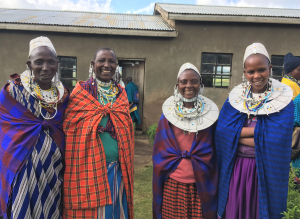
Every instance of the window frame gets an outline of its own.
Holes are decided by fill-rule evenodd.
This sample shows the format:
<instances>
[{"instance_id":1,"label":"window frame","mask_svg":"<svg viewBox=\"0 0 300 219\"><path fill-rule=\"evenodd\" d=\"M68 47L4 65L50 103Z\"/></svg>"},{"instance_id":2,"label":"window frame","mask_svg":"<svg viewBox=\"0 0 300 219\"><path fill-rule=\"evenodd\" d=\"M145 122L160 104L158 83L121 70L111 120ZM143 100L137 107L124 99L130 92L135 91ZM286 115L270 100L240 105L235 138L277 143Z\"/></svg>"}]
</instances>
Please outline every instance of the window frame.
<instances>
[{"instance_id":1,"label":"window frame","mask_svg":"<svg viewBox=\"0 0 300 219\"><path fill-rule=\"evenodd\" d=\"M282 68L282 72L281 74L283 75L279 76L272 74L272 78L276 79L277 80L281 81L285 74L286 74L284 68L284 59L285 55L271 55L271 59L272 71L273 72L274 67L277 68ZM272 58L275 57L279 57L283 59L283 61L282 59L283 63L282 66L276 65L275 66L272 62Z\"/></svg>"},{"instance_id":2,"label":"window frame","mask_svg":"<svg viewBox=\"0 0 300 219\"><path fill-rule=\"evenodd\" d=\"M59 62L59 67L60 79L64 85L65 86L69 88L71 92L73 90L78 80L77 81L77 57L73 56L57 56L60 63ZM73 67L73 68L66 67L62 66L63 62L62 61L63 58L75 59L76 66L75 66L76 68L74 68L74 64ZM63 77L62 72L63 69L72 70L72 71L74 75L74 69L76 73L76 77ZM63 83L63 80L71 81L76 80L76 81L75 85L74 86L72 81L71 84L72 82L72 87L70 87Z\"/></svg>"},{"instance_id":3,"label":"window frame","mask_svg":"<svg viewBox=\"0 0 300 219\"><path fill-rule=\"evenodd\" d=\"M201 57L201 76L205 76L203 78L206 76L212 76L213 80L213 86L207 86L204 84L205 87L214 88L230 88L232 75L232 65L233 53L224 53L206 52L202 52ZM230 55L230 64L219 64L218 61L218 55ZM203 56L206 54L211 54L215 55L215 61L214 63L210 63L202 62ZM213 65L214 67L214 72L212 73L203 73L202 71L203 65ZM222 86L222 80L225 76L226 79L228 76L228 86ZM226 74L224 74L223 69L223 67L230 67L230 73ZM219 78L221 79L221 86L216 86L216 79ZM218 67L222 67L221 70L221 74L217 73L218 71Z\"/></svg>"}]
</instances>

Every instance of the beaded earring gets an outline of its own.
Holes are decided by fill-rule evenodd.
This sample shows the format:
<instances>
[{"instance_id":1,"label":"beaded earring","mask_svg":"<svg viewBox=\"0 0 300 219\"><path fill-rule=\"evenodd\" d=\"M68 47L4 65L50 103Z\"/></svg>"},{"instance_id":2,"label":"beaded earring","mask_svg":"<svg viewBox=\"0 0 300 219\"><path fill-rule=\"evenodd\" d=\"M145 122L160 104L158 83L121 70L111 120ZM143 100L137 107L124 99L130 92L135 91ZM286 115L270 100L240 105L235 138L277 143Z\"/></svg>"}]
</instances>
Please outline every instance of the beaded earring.
<instances>
[{"instance_id":1,"label":"beaded earring","mask_svg":"<svg viewBox=\"0 0 300 219\"><path fill-rule=\"evenodd\" d=\"M58 64L58 70L54 77L54 86L57 87L59 86L60 78L60 64Z\"/></svg>"},{"instance_id":2,"label":"beaded earring","mask_svg":"<svg viewBox=\"0 0 300 219\"><path fill-rule=\"evenodd\" d=\"M199 95L202 94L200 95L204 94L204 84L201 84L200 87L199 94L198 92Z\"/></svg>"},{"instance_id":3,"label":"beaded earring","mask_svg":"<svg viewBox=\"0 0 300 219\"><path fill-rule=\"evenodd\" d=\"M34 76L32 71L27 64L27 71L29 71L29 77L28 82L30 90L33 91L34 89Z\"/></svg>"},{"instance_id":4,"label":"beaded earring","mask_svg":"<svg viewBox=\"0 0 300 219\"><path fill-rule=\"evenodd\" d=\"M92 71L93 73L92 66L90 63L89 70L89 80L92 76Z\"/></svg>"},{"instance_id":5,"label":"beaded earring","mask_svg":"<svg viewBox=\"0 0 300 219\"><path fill-rule=\"evenodd\" d=\"M242 78L242 85L245 86L246 86L248 81L245 77L243 73Z\"/></svg>"}]
</instances>

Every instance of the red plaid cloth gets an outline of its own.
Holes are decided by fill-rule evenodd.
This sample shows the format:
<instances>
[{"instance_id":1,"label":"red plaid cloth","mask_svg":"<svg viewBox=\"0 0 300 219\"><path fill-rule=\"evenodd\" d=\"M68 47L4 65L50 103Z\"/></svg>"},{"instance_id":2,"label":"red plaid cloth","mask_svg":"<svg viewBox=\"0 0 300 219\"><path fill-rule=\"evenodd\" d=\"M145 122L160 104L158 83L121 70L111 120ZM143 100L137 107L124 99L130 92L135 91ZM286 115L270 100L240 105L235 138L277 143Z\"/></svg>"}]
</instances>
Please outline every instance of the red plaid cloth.
<instances>
[{"instance_id":1,"label":"red plaid cloth","mask_svg":"<svg viewBox=\"0 0 300 219\"><path fill-rule=\"evenodd\" d=\"M164 185L163 193L162 212L162 218L167 219L193 219L191 218L200 219L204 219L202 212L202 209L200 200L197 189L196 184L190 184L182 183L168 177Z\"/></svg>"},{"instance_id":2,"label":"red plaid cloth","mask_svg":"<svg viewBox=\"0 0 300 219\"><path fill-rule=\"evenodd\" d=\"M127 96L124 89L120 89L120 92L112 108L110 103L103 106L99 103L92 91L95 89L85 89L89 82L78 82L71 94L69 104L65 112L64 130L66 137L65 162L64 187L63 185L64 199L64 208L69 209L85 209L84 211L101 206L112 204L107 176L106 161L103 145L97 132L98 125L104 116L109 115L115 129L117 135L119 158L120 165L125 186L128 205L129 218L133 218L133 172L134 150L134 135L133 126L129 112L129 106Z\"/></svg>"}]
</instances>

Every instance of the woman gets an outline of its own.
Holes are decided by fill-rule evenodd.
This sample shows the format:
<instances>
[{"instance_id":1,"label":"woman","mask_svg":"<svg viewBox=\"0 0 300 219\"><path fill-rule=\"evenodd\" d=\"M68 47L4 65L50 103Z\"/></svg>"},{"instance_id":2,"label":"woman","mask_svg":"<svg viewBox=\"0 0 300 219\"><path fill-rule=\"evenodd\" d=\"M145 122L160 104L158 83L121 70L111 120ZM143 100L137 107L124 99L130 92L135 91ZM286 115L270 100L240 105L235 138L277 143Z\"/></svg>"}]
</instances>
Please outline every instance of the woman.
<instances>
[{"instance_id":1,"label":"woman","mask_svg":"<svg viewBox=\"0 0 300 219\"><path fill-rule=\"evenodd\" d=\"M72 92L65 116L64 129L66 136L66 152L65 159L66 165L64 177L64 218L104 218L108 219L117 218L124 219L133 218L133 166L134 144L133 126L131 120L129 112L129 106L125 89L118 85L111 78L115 73L117 66L117 59L115 54L110 48L101 48L96 53L94 59L91 63L92 68L90 70L91 77L85 82L79 81Z\"/></svg>"},{"instance_id":2,"label":"woman","mask_svg":"<svg viewBox=\"0 0 300 219\"><path fill-rule=\"evenodd\" d=\"M26 63L28 70L24 71L20 76L16 74L11 76L14 80L7 83L2 90L0 94L0 133L1 148L0 152L1 160L1 178L0 196L1 214L6 218L61 218L61 214L60 210L63 166L62 160L64 152L64 134L62 130L62 122L65 109L67 105L69 92L58 79L58 61L56 52L50 40L46 37L41 36L30 41L29 59Z\"/></svg>"},{"instance_id":3,"label":"woman","mask_svg":"<svg viewBox=\"0 0 300 219\"><path fill-rule=\"evenodd\" d=\"M209 99L201 95L203 88L201 85L201 77L197 68L193 65L189 63L185 63L180 69L177 78L177 83L175 87L174 96L169 97L163 104L163 113L160 119L156 133L153 151L153 217L156 218L188 219L193 218L216 218L217 202L217 184L218 179L216 157L213 148L213 144L214 122L217 120L219 111L216 105Z\"/></svg>"},{"instance_id":4,"label":"woman","mask_svg":"<svg viewBox=\"0 0 300 219\"><path fill-rule=\"evenodd\" d=\"M286 74L282 79L282 83L283 83L291 87L293 91L293 100L297 97L300 92L300 85L298 81L300 80L300 58L298 57L293 56L293 54L291 53L289 53L285 56L284 61L284 69L286 73Z\"/></svg>"},{"instance_id":5,"label":"woman","mask_svg":"<svg viewBox=\"0 0 300 219\"><path fill-rule=\"evenodd\" d=\"M254 43L246 48L244 59L244 82L232 90L221 111L217 124L215 138L218 161L219 175L218 210L218 214L220 218L233 219L254 219L263 218L278 219L282 217L281 213L286 210L287 200L289 169L291 151L291 141L293 129L293 121L294 105L292 100L293 94L291 88L275 80L270 78L272 68L267 50L261 43Z\"/></svg>"}]
</instances>

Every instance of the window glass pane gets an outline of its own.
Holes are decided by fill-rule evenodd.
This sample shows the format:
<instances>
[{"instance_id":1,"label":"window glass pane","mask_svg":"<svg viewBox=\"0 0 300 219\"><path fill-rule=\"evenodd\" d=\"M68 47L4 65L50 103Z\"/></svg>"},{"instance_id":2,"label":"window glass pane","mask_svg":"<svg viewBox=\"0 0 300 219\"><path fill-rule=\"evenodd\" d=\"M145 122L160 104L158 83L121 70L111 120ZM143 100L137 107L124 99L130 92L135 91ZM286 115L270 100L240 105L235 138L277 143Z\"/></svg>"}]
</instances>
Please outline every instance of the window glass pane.
<instances>
[{"instance_id":1,"label":"window glass pane","mask_svg":"<svg viewBox=\"0 0 300 219\"><path fill-rule=\"evenodd\" d=\"M229 86L230 81L230 77L228 76L223 76L222 79L222 87L224 87L228 88Z\"/></svg>"},{"instance_id":2,"label":"window glass pane","mask_svg":"<svg viewBox=\"0 0 300 219\"><path fill-rule=\"evenodd\" d=\"M201 69L201 73L215 73L215 66L213 65L202 64Z\"/></svg>"},{"instance_id":3,"label":"window glass pane","mask_svg":"<svg viewBox=\"0 0 300 219\"><path fill-rule=\"evenodd\" d=\"M218 54L218 57L217 64L224 64L231 65L231 59L232 55L230 54Z\"/></svg>"},{"instance_id":4,"label":"window glass pane","mask_svg":"<svg viewBox=\"0 0 300 219\"><path fill-rule=\"evenodd\" d=\"M230 74L231 72L231 67L227 66L223 66L223 74Z\"/></svg>"},{"instance_id":5,"label":"window glass pane","mask_svg":"<svg viewBox=\"0 0 300 219\"><path fill-rule=\"evenodd\" d=\"M202 63L216 63L216 54L202 53Z\"/></svg>"},{"instance_id":6,"label":"window glass pane","mask_svg":"<svg viewBox=\"0 0 300 219\"><path fill-rule=\"evenodd\" d=\"M272 65L277 66L283 66L284 64L284 56L273 56L272 54L271 59L271 61Z\"/></svg>"},{"instance_id":7,"label":"window glass pane","mask_svg":"<svg viewBox=\"0 0 300 219\"><path fill-rule=\"evenodd\" d=\"M283 74L283 67L273 67L272 69L274 77L275 76L281 76L282 78Z\"/></svg>"},{"instance_id":8,"label":"window glass pane","mask_svg":"<svg viewBox=\"0 0 300 219\"><path fill-rule=\"evenodd\" d=\"M61 57L61 59L60 63L61 67L68 68L76 68L76 58L66 57Z\"/></svg>"},{"instance_id":9,"label":"window glass pane","mask_svg":"<svg viewBox=\"0 0 300 219\"><path fill-rule=\"evenodd\" d=\"M217 74L221 74L222 72L222 66L217 66Z\"/></svg>"},{"instance_id":10,"label":"window glass pane","mask_svg":"<svg viewBox=\"0 0 300 219\"><path fill-rule=\"evenodd\" d=\"M213 83L215 81L213 80L214 76L210 75L202 75L202 83L203 83L205 87L213 87Z\"/></svg>"},{"instance_id":11,"label":"window glass pane","mask_svg":"<svg viewBox=\"0 0 300 219\"><path fill-rule=\"evenodd\" d=\"M61 78L76 78L76 71L72 70L74 69L68 69L62 68L61 71ZM75 75L74 73L75 72Z\"/></svg>"},{"instance_id":12,"label":"window glass pane","mask_svg":"<svg viewBox=\"0 0 300 219\"><path fill-rule=\"evenodd\" d=\"M229 77L227 76L222 76L224 77L220 76L216 76L215 81L215 87L224 87L228 88L229 86Z\"/></svg>"}]
</instances>

